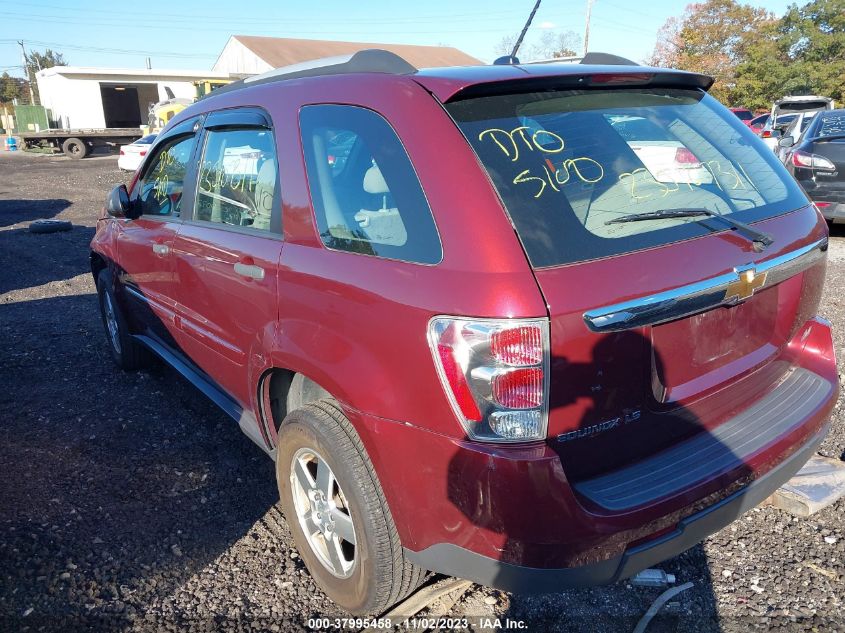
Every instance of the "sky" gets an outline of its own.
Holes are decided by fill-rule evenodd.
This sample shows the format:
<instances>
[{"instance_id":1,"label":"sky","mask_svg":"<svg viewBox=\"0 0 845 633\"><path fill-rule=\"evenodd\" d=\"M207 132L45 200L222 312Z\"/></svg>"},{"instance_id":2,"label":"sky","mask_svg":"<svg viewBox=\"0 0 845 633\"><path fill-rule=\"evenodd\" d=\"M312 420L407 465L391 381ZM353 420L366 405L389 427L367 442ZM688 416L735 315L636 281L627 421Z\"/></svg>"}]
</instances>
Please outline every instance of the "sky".
<instances>
[{"instance_id":1,"label":"sky","mask_svg":"<svg viewBox=\"0 0 845 633\"><path fill-rule=\"evenodd\" d=\"M453 46L488 63L498 56L496 48L504 37L518 35L534 4L534 0L482 0L410 2L381 0L292 2L284 0L190 0L129 3L121 0L0 0L0 70L22 77L20 39L30 51L49 48L62 53L70 65L108 67L144 68L146 56L151 58L153 68L210 69L231 34L372 42ZM682 13L686 2L669 0L595 0L592 9L589 50L616 54L641 62L653 51L657 31L667 18ZM545 31L573 31L583 38L587 0L543 0L525 40L528 45ZM782 15L790 0L762 0L753 3Z\"/></svg>"}]
</instances>

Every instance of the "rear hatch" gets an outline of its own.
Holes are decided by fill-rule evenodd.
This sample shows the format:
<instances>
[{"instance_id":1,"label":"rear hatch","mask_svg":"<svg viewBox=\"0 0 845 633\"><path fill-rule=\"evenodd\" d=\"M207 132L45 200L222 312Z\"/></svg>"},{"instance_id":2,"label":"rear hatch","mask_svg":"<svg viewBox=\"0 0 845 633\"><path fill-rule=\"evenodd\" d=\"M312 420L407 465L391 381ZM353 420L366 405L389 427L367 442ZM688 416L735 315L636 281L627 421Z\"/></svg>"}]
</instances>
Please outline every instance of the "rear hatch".
<instances>
[{"instance_id":1,"label":"rear hatch","mask_svg":"<svg viewBox=\"0 0 845 633\"><path fill-rule=\"evenodd\" d=\"M739 119L698 88L625 85L624 76L608 86L582 90L549 89L466 98L446 106L470 142L500 195L532 265L550 316L551 361L549 443L559 454L569 481L586 483L654 457L698 436L719 437L717 429L792 374L786 346L802 323L815 314L820 296L827 237L806 197L776 158ZM729 436L749 444L751 429L731 429ZM718 468L730 469L729 458ZM754 229L734 223L755 223Z\"/></svg>"},{"instance_id":2,"label":"rear hatch","mask_svg":"<svg viewBox=\"0 0 845 633\"><path fill-rule=\"evenodd\" d=\"M832 109L834 105L833 100L827 97L811 96L793 97L783 99L774 103L772 111L773 122L773 126L781 125L780 117L784 115L804 112L825 110Z\"/></svg>"}]
</instances>

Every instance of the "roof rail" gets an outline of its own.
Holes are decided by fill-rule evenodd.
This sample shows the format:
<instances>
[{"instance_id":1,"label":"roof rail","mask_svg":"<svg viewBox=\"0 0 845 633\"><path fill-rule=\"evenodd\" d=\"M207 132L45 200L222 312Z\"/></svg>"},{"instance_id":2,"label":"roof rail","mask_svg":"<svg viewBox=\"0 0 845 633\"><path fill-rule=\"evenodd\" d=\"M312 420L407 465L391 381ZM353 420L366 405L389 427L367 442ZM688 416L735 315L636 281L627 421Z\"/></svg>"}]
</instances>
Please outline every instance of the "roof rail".
<instances>
[{"instance_id":1,"label":"roof rail","mask_svg":"<svg viewBox=\"0 0 845 633\"><path fill-rule=\"evenodd\" d=\"M587 52L581 59L579 63L581 64L602 65L625 65L638 66L639 64L626 58L612 54L600 52Z\"/></svg>"},{"instance_id":2,"label":"roof rail","mask_svg":"<svg viewBox=\"0 0 845 633\"><path fill-rule=\"evenodd\" d=\"M418 69L393 52L379 49L366 49L350 54L317 59L277 68L258 75L251 76L215 90L206 96L216 95L246 87L279 81L300 78L353 73L378 73L400 75L416 73Z\"/></svg>"}]
</instances>

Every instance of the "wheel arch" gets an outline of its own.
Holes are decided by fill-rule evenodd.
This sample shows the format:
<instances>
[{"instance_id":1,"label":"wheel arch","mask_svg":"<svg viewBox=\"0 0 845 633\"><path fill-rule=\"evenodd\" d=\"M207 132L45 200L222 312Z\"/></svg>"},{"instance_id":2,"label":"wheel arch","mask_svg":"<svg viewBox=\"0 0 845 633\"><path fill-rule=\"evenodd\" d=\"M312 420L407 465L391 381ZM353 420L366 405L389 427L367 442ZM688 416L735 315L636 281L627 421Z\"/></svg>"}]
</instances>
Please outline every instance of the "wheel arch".
<instances>
[{"instance_id":1,"label":"wheel arch","mask_svg":"<svg viewBox=\"0 0 845 633\"><path fill-rule=\"evenodd\" d=\"M328 398L339 400L330 391L304 373L281 367L274 366L266 370L259 379L258 388L258 400L260 404L260 414L263 431L275 447L280 426L288 413L309 403Z\"/></svg>"},{"instance_id":2,"label":"wheel arch","mask_svg":"<svg viewBox=\"0 0 845 633\"><path fill-rule=\"evenodd\" d=\"M91 272L93 276L95 284L96 284L99 274L103 270L107 268L108 264L105 258L94 250L91 250L89 255Z\"/></svg>"}]
</instances>

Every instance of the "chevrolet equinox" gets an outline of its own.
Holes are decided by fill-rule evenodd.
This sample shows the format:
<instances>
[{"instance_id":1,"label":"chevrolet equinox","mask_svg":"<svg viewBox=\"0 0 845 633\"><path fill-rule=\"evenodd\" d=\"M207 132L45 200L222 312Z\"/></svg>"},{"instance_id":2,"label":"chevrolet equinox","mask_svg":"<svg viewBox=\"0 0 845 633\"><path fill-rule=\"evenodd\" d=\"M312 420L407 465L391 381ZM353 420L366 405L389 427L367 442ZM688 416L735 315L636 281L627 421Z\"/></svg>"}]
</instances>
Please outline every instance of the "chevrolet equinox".
<instances>
[{"instance_id":1,"label":"chevrolet equinox","mask_svg":"<svg viewBox=\"0 0 845 633\"><path fill-rule=\"evenodd\" d=\"M713 79L700 74L636 66L598 53L578 62L418 70L390 52L373 51L283 68L223 87L176 115L157 139L130 184L111 191L91 245L91 266L111 355L124 370L140 368L155 355L167 362L227 412L275 462L281 505L302 558L316 582L339 606L354 614L378 613L416 589L428 569L510 591L535 592L612 582L679 554L765 499L804 464L823 438L839 390L830 325L816 315L825 272L828 228L818 210L755 134L707 93Z\"/></svg>"}]
</instances>

